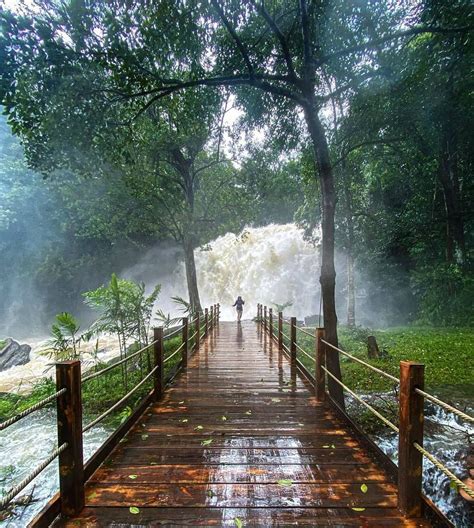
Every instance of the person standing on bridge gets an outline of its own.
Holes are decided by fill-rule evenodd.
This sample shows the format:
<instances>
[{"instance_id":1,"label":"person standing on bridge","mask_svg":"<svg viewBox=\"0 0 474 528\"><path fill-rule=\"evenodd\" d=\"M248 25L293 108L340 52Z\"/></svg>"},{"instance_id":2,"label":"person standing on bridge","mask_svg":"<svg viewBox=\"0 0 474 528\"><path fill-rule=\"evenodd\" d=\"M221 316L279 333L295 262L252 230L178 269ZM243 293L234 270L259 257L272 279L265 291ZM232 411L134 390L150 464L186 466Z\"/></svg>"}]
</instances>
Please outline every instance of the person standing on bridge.
<instances>
[{"instance_id":1,"label":"person standing on bridge","mask_svg":"<svg viewBox=\"0 0 474 528\"><path fill-rule=\"evenodd\" d=\"M243 311L243 306L245 303L245 301L240 297L242 296L238 296L238 297L234 304L233 303L233 308L235 305L237 312L237 321L240 322L241 320L242 315Z\"/></svg>"}]
</instances>

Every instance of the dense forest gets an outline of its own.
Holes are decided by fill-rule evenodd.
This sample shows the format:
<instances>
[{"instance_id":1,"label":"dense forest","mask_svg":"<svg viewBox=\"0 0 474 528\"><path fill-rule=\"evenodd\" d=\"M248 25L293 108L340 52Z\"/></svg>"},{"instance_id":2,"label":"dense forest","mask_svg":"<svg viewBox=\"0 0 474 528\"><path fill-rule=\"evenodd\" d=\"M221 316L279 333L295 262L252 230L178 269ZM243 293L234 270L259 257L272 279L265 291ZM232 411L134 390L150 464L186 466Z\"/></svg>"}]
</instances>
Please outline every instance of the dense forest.
<instances>
[{"instance_id":1,"label":"dense forest","mask_svg":"<svg viewBox=\"0 0 474 528\"><path fill-rule=\"evenodd\" d=\"M297 221L310 236L320 221L323 226L323 294L327 321L334 317L334 248L344 261L337 278L339 291L347 297L347 309L338 318L352 326L358 321L356 301L361 292L375 313L382 311L395 323L419 322L435 325L472 324L470 301L474 292L472 273L472 146L471 7L469 2L336 2L307 4L306 18L300 19L284 1L265 5L251 2L238 17L233 2L161 2L155 7L133 2L95 2L63 4L42 1L1 15L1 97L6 118L1 121L1 266L3 273L0 313L18 318L36 311L32 299L41 300L43 320L60 310L78 308L81 293L133 261L138 251L169 240L183 248L190 303L200 306L193 252L217 236L250 225Z\"/></svg>"}]
</instances>

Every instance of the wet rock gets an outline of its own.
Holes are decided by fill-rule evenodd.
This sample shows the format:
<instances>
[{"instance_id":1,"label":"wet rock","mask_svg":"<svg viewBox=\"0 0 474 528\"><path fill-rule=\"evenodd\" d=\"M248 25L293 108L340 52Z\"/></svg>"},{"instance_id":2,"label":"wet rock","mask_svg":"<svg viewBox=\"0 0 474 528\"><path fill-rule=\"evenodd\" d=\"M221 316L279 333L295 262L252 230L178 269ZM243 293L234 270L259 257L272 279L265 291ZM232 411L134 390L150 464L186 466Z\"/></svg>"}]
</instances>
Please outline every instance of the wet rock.
<instances>
[{"instance_id":1,"label":"wet rock","mask_svg":"<svg viewBox=\"0 0 474 528\"><path fill-rule=\"evenodd\" d=\"M19 343L12 339L8 338L4 347L0 351L0 371L6 370L14 366L20 365L24 365L30 361L30 354L31 348L29 345L25 344L20 345Z\"/></svg>"}]
</instances>

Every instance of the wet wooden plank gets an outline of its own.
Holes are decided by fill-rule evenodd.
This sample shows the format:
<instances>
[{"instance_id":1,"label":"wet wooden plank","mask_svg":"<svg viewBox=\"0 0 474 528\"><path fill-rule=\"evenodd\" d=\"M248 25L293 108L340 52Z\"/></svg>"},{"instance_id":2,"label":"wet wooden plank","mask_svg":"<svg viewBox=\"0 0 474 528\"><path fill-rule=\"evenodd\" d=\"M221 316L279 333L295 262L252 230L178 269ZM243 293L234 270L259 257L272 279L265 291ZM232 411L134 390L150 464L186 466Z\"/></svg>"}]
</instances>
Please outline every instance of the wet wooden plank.
<instances>
[{"instance_id":1,"label":"wet wooden plank","mask_svg":"<svg viewBox=\"0 0 474 528\"><path fill-rule=\"evenodd\" d=\"M274 526L286 527L297 526L350 528L358 527L379 528L424 528L430 526L426 520L406 520L401 518L399 512L394 508L381 509L377 508L369 508L359 513L351 509L295 508L284 509L280 508L211 508L207 509L197 508L140 508L138 514L131 514L128 508L90 508L86 507L80 519L74 519L62 525L69 527L84 527L93 528L113 526L199 526L236 527L236 519L240 519L246 528L258 528Z\"/></svg>"},{"instance_id":2,"label":"wet wooden plank","mask_svg":"<svg viewBox=\"0 0 474 528\"><path fill-rule=\"evenodd\" d=\"M280 485L272 483L246 484L241 483L235 484L207 484L194 483L190 485L172 484L156 484L152 486L135 482L111 484L96 482L91 482L88 487L86 497L86 506L117 506L128 507L136 505L143 505L149 507L169 506L171 504L176 507L230 507L234 508L251 507L282 507L289 508L297 506L340 507L396 507L397 503L396 485L389 483L368 483L366 492L361 492L361 485L357 483L298 483L298 485Z\"/></svg>"},{"instance_id":3,"label":"wet wooden plank","mask_svg":"<svg viewBox=\"0 0 474 528\"><path fill-rule=\"evenodd\" d=\"M397 492L396 484L361 445L357 437L327 403L318 403L308 382L291 372L289 363L252 323L244 323L238 336L235 323L223 323L189 361L187 370L181 373L159 403L151 406L86 485L86 507L78 517L61 523L66 526L235 526L235 519L240 518L245 526L315 526L354 527L429 526L425 521L405 521L396 508ZM131 513L129 507L138 507L139 513Z\"/></svg>"},{"instance_id":4,"label":"wet wooden plank","mask_svg":"<svg viewBox=\"0 0 474 528\"><path fill-rule=\"evenodd\" d=\"M94 474L90 481L102 483L112 483L121 482L130 484L132 474L134 483L179 483L183 484L204 483L274 483L283 479L290 480L294 483L304 483L353 482L357 483L386 482L385 476L378 473L376 464L357 464L325 466L315 465L299 465L289 464L273 465L221 464L214 466L190 465L151 465L136 465L103 467Z\"/></svg>"}]
</instances>

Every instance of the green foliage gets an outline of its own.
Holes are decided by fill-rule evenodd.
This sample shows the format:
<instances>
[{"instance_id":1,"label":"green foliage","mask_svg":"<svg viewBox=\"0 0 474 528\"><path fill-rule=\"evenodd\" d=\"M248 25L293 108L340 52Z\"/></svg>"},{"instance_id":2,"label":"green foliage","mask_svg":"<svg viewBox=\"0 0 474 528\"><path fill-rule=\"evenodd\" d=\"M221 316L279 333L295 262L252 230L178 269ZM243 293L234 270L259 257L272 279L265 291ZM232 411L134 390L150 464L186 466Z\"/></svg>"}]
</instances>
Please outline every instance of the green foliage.
<instances>
[{"instance_id":1,"label":"green foliage","mask_svg":"<svg viewBox=\"0 0 474 528\"><path fill-rule=\"evenodd\" d=\"M143 283L138 284L132 281L118 278L114 272L109 284L83 294L86 304L92 308L100 311L100 316L93 326L95 332L106 332L115 333L118 337L122 353L126 353L127 339L134 338L142 345L148 344L148 333L153 307L161 289L161 285L156 285L151 294L147 296L145 292L145 287Z\"/></svg>"},{"instance_id":2,"label":"green foliage","mask_svg":"<svg viewBox=\"0 0 474 528\"><path fill-rule=\"evenodd\" d=\"M474 295L474 278L457 265L444 263L437 266L428 266L419 268L412 273L412 288L420 297L420 306L418 320L419 324L432 324L436 326L474 326L474 312L471 308Z\"/></svg>"},{"instance_id":3,"label":"green foliage","mask_svg":"<svg viewBox=\"0 0 474 528\"><path fill-rule=\"evenodd\" d=\"M82 336L77 336L80 328L77 321L70 313L62 312L56 316L56 321L51 328L51 333L52 337L47 344L47 348L42 352L51 356L57 361L63 361L79 358L79 347Z\"/></svg>"}]
</instances>

